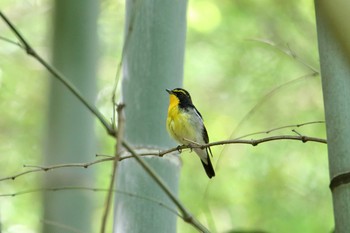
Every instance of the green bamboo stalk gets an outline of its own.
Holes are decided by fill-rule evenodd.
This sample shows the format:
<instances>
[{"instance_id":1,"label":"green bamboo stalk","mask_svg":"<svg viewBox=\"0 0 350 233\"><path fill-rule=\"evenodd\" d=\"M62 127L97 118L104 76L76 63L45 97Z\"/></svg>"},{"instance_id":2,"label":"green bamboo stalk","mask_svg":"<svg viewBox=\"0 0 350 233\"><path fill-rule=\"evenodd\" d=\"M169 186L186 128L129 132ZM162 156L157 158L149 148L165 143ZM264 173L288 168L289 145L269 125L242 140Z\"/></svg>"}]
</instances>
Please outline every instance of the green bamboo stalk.
<instances>
[{"instance_id":1,"label":"green bamboo stalk","mask_svg":"<svg viewBox=\"0 0 350 233\"><path fill-rule=\"evenodd\" d=\"M344 43L343 36L350 35L350 29L347 23L349 19L349 5L348 1L337 1L315 0L315 4L317 25L322 83L325 110L330 174L331 179L340 174L345 173L350 171L350 145L349 141L350 135L350 106L349 102L350 96L350 64L348 59L350 54L347 49L349 44L349 39ZM332 187L332 193L335 224L335 232L350 232L350 186L338 181L338 185ZM340 13L347 9L345 14Z\"/></svg>"},{"instance_id":2,"label":"green bamboo stalk","mask_svg":"<svg viewBox=\"0 0 350 233\"><path fill-rule=\"evenodd\" d=\"M98 6L96 1L77 0L73 1L67 0L56 0L54 8L53 39L53 65L64 74L72 84L77 86L88 102L92 103L96 92L97 50L97 20ZM55 79L50 79L49 104L47 135L45 146L45 164L52 164L82 162L92 158L94 151L94 120L92 116L80 101L76 99L62 83ZM63 232L58 226L63 225L85 232L91 232L92 204L91 196L77 192L66 191L55 194L44 193L44 218L43 232ZM91 169L83 171L72 169L45 174L45 187L74 186L85 184L90 184L93 179L93 174ZM48 221L56 224L47 224Z\"/></svg>"},{"instance_id":3,"label":"green bamboo stalk","mask_svg":"<svg viewBox=\"0 0 350 233\"><path fill-rule=\"evenodd\" d=\"M126 5L126 38L128 38L128 46L124 60L124 71L122 87L125 106L125 141L130 145L137 148L166 148L175 145L168 136L165 127L168 98L164 89L178 87L182 85L186 24L186 12L187 2L183 0L178 1L166 0L155 0L133 1L129 0ZM114 232L176 232L177 215L157 205L146 200L136 199L129 196L116 194L114 226ZM176 208L171 200L134 159L128 159L121 162L118 169L117 189L146 197L152 197L172 208ZM179 164L179 157L167 156L163 158L156 157L142 158L165 182L173 194L177 195L178 190Z\"/></svg>"}]
</instances>

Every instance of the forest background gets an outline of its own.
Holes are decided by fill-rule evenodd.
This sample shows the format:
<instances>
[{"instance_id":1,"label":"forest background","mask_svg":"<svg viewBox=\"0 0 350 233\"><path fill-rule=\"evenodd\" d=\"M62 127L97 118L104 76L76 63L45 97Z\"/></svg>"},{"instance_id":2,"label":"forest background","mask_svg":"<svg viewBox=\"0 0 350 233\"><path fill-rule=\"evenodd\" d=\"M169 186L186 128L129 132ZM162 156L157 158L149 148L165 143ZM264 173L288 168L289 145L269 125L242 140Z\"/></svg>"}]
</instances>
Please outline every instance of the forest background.
<instances>
[{"instance_id":1,"label":"forest background","mask_svg":"<svg viewBox=\"0 0 350 233\"><path fill-rule=\"evenodd\" d=\"M272 135L303 135L325 138L325 127L323 123L314 123L297 128L298 124L322 121L324 117L318 54L314 7L313 2L308 0L290 1L267 0L259 1L221 1L191 0L188 6L187 17L188 21L184 77L184 88L190 91L195 104L202 114L212 142L236 138L250 133L261 132L284 126L293 125L270 133L250 136L245 139L255 139ZM233 229L256 229L271 232L330 232L333 228L333 222L326 146L320 143L291 141L275 141L261 144L255 147L238 144L212 147L217 176L209 181L195 155L186 151L181 155L182 165L179 192L179 198L194 215L214 231L223 232ZM0 151L1 177L9 176L24 170L23 165L43 165L42 158L49 79L47 73L38 63L27 56L16 45L0 40ZM124 40L124 1L100 1L98 25L99 52L98 57L98 92L95 104L108 120L111 116L111 98L117 65L121 57ZM36 48L50 61L52 1L1 0L0 7L16 25L31 43ZM13 197L0 197L0 220L4 232L37 232L42 222L42 192L33 192ZM19 179L0 182L0 194L13 193L42 187L42 179L46 173L27 174ZM97 140L96 151L91 151L91 160L95 159L95 154L110 154L115 142L106 136L104 130L97 122L96 127ZM89 168L96 174L93 187L107 188L110 176L110 163L103 163ZM105 193L85 190L76 192L84 192L93 199L96 221L92 221L92 228L98 228L101 214L103 210ZM0 37L14 38L5 24L0 22ZM193 228L179 219L178 232L192 232ZM164 90L158 98L169 98Z\"/></svg>"}]
</instances>

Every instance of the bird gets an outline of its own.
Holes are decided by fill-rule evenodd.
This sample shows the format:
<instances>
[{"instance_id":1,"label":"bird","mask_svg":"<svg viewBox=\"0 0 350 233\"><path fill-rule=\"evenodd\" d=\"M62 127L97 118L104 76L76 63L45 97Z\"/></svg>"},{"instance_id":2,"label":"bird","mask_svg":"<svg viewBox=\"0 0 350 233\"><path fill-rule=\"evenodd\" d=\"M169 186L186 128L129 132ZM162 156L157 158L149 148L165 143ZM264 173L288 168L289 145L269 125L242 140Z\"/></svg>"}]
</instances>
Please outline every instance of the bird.
<instances>
[{"instance_id":1,"label":"bird","mask_svg":"<svg viewBox=\"0 0 350 233\"><path fill-rule=\"evenodd\" d=\"M188 145L205 144L209 143L209 139L207 131L204 124L202 116L193 103L189 92L184 89L180 88L176 88L171 90L166 89L169 95L169 102L168 113L166 123L166 127L169 134L174 140L183 145ZM193 149L200 159L207 175L210 179L215 176L215 172L212 165L209 154L212 156L211 150L208 146L207 148L193 148Z\"/></svg>"}]
</instances>

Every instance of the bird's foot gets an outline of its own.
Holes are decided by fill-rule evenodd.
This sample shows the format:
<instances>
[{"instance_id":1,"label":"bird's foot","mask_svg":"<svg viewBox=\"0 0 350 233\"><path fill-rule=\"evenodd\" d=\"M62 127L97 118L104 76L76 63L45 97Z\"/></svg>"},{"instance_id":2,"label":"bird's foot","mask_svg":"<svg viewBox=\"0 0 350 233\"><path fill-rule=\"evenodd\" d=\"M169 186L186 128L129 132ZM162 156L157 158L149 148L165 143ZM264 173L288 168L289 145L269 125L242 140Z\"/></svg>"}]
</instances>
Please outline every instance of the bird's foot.
<instances>
[{"instance_id":1,"label":"bird's foot","mask_svg":"<svg viewBox=\"0 0 350 233\"><path fill-rule=\"evenodd\" d=\"M177 147L177 151L180 153L182 153L182 147L185 145L178 145Z\"/></svg>"}]
</instances>

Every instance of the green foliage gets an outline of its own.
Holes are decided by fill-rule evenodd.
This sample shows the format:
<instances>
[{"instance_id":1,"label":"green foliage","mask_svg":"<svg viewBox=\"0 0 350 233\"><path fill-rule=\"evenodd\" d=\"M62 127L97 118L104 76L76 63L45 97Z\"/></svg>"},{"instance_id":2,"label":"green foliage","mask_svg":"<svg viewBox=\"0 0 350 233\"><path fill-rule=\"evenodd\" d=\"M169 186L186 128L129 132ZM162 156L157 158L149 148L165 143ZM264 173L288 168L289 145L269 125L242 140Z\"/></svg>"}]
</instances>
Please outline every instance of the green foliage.
<instances>
[{"instance_id":1,"label":"green foliage","mask_svg":"<svg viewBox=\"0 0 350 233\"><path fill-rule=\"evenodd\" d=\"M188 10L188 23L184 87L190 91L194 102L203 115L211 141L223 140L282 126L324 119L320 77L316 76L300 77L314 72L291 56L284 55L280 48L291 53L318 70L318 60L314 8L311 0L290 1L266 0L259 1L229 0L218 1L190 0ZM329 180L326 146L321 144L284 141L264 143L255 147L247 145L229 145L212 148L217 176L209 182L203 173L197 157L192 153L184 152L181 156L183 163L179 190L180 198L191 211L214 232L227 232L231 230L257 230L269 232L330 232L333 228L331 198L328 186ZM40 66L22 53L17 47L0 40L0 58L0 140L1 163L6 165L1 171L1 178L22 171L22 164L41 164L42 123L45 111L46 74ZM112 116L110 97L117 64L121 57L124 2L103 1L99 20L100 50L99 90L97 105L108 118ZM0 8L12 19L33 45L45 55L47 50L45 23L52 13L50 5L47 1L27 1L25 8L20 1L1 1ZM11 198L1 198L1 220L4 232L35 232L40 223L40 194L35 193ZM45 173L25 175L14 181L1 181L0 186L1 193L15 192L35 188ZM295 128L299 134L325 138L325 128L322 123ZM99 145L97 153L110 154L113 150L113 141L106 137L104 130L98 125ZM110 174L110 164L97 165L100 174L97 178L98 186L105 187ZM99 225L104 195L94 193L100 200L96 205L97 213L93 224ZM193 232L193 228L178 220L178 232ZM11 33L0 22L1 36L14 39ZM295 135L290 128L274 132L273 135L288 134ZM159 92L159 98L168 98L165 92ZM269 41L277 46L271 46L258 40ZM256 138L267 136L262 134L247 137ZM14 227L22 227L22 231L14 231ZM165 127L165 123L160 122L160 127Z\"/></svg>"}]
</instances>

